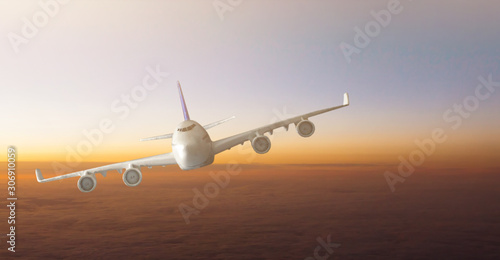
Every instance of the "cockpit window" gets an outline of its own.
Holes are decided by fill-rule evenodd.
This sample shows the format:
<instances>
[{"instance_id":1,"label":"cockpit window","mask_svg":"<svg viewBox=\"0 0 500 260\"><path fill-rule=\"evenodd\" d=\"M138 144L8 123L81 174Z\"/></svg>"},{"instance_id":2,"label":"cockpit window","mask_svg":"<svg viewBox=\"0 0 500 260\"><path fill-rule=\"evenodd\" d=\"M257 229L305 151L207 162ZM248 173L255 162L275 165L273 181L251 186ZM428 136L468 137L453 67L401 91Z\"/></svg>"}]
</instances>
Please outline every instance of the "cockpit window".
<instances>
[{"instance_id":1,"label":"cockpit window","mask_svg":"<svg viewBox=\"0 0 500 260\"><path fill-rule=\"evenodd\" d=\"M192 130L195 126L195 124L193 124L189 126L184 128L178 128L177 131L184 132L186 132Z\"/></svg>"}]
</instances>

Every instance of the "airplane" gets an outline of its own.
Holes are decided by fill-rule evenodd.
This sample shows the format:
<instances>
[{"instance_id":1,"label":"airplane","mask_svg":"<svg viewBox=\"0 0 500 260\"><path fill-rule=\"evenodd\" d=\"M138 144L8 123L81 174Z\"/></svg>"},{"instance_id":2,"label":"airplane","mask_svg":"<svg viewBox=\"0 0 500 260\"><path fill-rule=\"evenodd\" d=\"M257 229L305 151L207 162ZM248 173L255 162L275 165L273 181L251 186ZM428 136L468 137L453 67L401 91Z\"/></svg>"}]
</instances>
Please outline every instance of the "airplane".
<instances>
[{"instance_id":1,"label":"airplane","mask_svg":"<svg viewBox=\"0 0 500 260\"><path fill-rule=\"evenodd\" d=\"M235 118L235 116L203 126L190 118L180 83L178 80L177 85L184 117L184 121L179 124L173 133L141 139L141 141L168 139L172 138L172 152L144 158L112 164L67 174L45 179L39 169L35 170L37 181L41 183L75 177L80 177L77 183L78 189L82 192L92 192L96 187L97 182L95 175L99 173L106 177L107 171L116 170L121 174L125 168L123 175L123 181L127 186L132 187L139 185L142 180L141 167L163 166L176 164L183 170L192 170L212 164L216 155L238 145L242 145L249 140L254 150L258 154L265 154L271 149L271 143L269 137L264 134L269 133L272 135L275 129L282 127L288 131L290 124L294 124L299 135L303 137L310 137L315 131L315 125L309 119L310 117L325 113L334 110L349 106L349 97L348 93L344 93L343 105L328 108L312 112L284 120L248 131L215 141L212 141L207 130Z\"/></svg>"}]
</instances>

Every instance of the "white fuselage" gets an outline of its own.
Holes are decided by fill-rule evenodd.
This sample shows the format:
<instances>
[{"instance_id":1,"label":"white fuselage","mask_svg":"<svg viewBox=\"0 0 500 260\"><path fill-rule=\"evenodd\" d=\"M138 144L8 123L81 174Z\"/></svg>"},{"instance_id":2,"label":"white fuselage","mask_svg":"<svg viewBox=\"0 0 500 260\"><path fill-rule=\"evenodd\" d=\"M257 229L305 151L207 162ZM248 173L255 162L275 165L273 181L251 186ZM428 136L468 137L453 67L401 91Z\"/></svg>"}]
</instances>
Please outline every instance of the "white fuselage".
<instances>
[{"instance_id":1,"label":"white fuselage","mask_svg":"<svg viewBox=\"0 0 500 260\"><path fill-rule=\"evenodd\" d=\"M199 168L213 163L214 159L214 154L211 140L206 130L199 124L195 121L191 120L186 120L179 124L172 137L172 151L177 163L182 170L189 170Z\"/></svg>"}]
</instances>

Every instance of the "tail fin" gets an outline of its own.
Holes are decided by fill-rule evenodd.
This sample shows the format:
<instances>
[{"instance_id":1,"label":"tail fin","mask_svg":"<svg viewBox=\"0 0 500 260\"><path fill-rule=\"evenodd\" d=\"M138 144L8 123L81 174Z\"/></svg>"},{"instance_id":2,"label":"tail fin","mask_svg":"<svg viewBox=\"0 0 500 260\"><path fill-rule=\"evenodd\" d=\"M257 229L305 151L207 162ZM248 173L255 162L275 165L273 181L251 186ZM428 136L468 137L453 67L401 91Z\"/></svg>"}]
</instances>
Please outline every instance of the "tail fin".
<instances>
[{"instance_id":1,"label":"tail fin","mask_svg":"<svg viewBox=\"0 0 500 260\"><path fill-rule=\"evenodd\" d=\"M177 83L178 87L181 103L184 115L184 118L186 121L191 119L190 118L187 108L184 98L180 83L178 80Z\"/></svg>"}]
</instances>

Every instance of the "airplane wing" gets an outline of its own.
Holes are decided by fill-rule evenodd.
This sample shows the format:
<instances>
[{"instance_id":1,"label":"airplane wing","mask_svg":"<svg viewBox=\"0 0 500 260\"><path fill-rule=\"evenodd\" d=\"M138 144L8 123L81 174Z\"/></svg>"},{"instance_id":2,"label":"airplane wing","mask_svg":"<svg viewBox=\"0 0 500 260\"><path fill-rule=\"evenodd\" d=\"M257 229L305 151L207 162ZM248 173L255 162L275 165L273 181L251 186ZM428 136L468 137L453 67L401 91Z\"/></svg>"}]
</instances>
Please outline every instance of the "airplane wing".
<instances>
[{"instance_id":1,"label":"airplane wing","mask_svg":"<svg viewBox=\"0 0 500 260\"><path fill-rule=\"evenodd\" d=\"M36 172L37 181L42 183L52 181L75 177L86 175L92 175L97 173L101 173L105 178L107 171L116 170L121 174L123 169L144 167L161 166L176 164L176 161L172 153L167 153L154 156L124 162L107 165L90 169L67 174L51 178L45 179L39 169L36 169L35 174Z\"/></svg>"},{"instance_id":2,"label":"airplane wing","mask_svg":"<svg viewBox=\"0 0 500 260\"><path fill-rule=\"evenodd\" d=\"M302 121L308 120L308 118L314 116L338 109L349 106L349 98L348 93L345 93L343 105L328 108L316 111L298 116L268 125L245 132L229 137L216 141L213 144L214 153L217 154L222 152L228 150L237 145L243 145L247 141L253 140L257 136L261 136L268 132L272 134L274 129L278 128L283 127L287 130L292 122L296 126Z\"/></svg>"}]
</instances>

